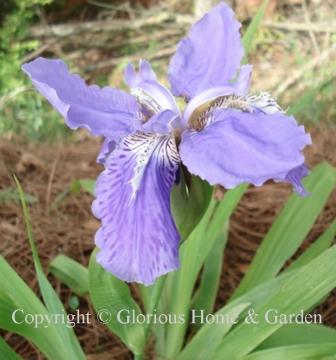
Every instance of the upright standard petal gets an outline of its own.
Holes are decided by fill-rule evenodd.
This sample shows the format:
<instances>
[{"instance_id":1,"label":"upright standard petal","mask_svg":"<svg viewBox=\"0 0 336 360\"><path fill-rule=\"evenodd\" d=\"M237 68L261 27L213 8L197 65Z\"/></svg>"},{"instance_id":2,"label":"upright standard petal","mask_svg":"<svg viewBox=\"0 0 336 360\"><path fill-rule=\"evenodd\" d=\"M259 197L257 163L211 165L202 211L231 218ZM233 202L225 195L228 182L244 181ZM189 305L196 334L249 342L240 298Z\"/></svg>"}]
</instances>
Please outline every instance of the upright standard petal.
<instances>
[{"instance_id":1,"label":"upright standard petal","mask_svg":"<svg viewBox=\"0 0 336 360\"><path fill-rule=\"evenodd\" d=\"M54 107L64 118L68 126L73 129L81 127L87 128L93 135L102 135L111 139L117 139L128 134L140 129L141 123L138 117L139 108L134 97L122 91L108 87L100 88L95 85L87 86L84 80L77 75L69 73L67 66L62 60L52 60L41 58L37 59L22 66L23 71L28 75L37 89Z\"/></svg>"},{"instance_id":2,"label":"upright standard petal","mask_svg":"<svg viewBox=\"0 0 336 360\"><path fill-rule=\"evenodd\" d=\"M151 66L150 63L144 60L139 60L139 72L135 71L134 67L130 64L126 67L124 76L126 83L131 90L131 93L137 98L138 102L142 105L144 113L150 116L165 110L171 110L179 114L179 109L173 96L169 90L158 82L156 78L156 75Z\"/></svg>"},{"instance_id":3,"label":"upright standard petal","mask_svg":"<svg viewBox=\"0 0 336 360\"><path fill-rule=\"evenodd\" d=\"M234 78L239 68L244 52L239 31L241 25L234 17L234 13L231 8L222 2L208 13L193 26L190 31L188 37L182 39L178 46L177 50L170 63L169 70L169 78L172 88L173 94L177 96L182 96L189 99L212 87L219 87L228 85L230 80Z\"/></svg>"},{"instance_id":4,"label":"upright standard petal","mask_svg":"<svg viewBox=\"0 0 336 360\"><path fill-rule=\"evenodd\" d=\"M97 256L97 261L107 270L124 281L142 283L149 286L159 276L176 269L179 264L178 257L179 235L173 220L170 208L170 192L174 182L179 162L179 158L174 139L171 137L140 133L136 133L125 138L108 158L105 165L106 169L98 178L96 186L96 199L93 204L93 211L96 217L101 220L101 226L96 235L96 244L100 250Z\"/></svg>"},{"instance_id":5,"label":"upright standard petal","mask_svg":"<svg viewBox=\"0 0 336 360\"><path fill-rule=\"evenodd\" d=\"M223 110L216 110L211 114L205 127L199 131L190 129L183 134L180 146L180 153L181 159L191 173L195 174L206 180L211 184L220 184L227 188L232 188L243 182L247 182L259 186L269 179L285 180L291 170L301 165L304 160L301 150L311 142L310 136L304 132L304 126L298 126L294 118L280 113L272 114L243 112L235 109L227 109Z\"/></svg>"}]
</instances>

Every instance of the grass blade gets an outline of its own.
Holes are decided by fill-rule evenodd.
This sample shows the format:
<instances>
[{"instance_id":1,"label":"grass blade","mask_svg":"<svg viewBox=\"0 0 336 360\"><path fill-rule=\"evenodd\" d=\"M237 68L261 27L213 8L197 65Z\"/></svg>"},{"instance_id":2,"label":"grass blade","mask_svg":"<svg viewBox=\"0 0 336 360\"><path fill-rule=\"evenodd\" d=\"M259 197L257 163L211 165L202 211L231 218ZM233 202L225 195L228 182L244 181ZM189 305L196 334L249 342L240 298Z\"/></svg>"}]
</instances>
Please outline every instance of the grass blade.
<instances>
[{"instance_id":1,"label":"grass blade","mask_svg":"<svg viewBox=\"0 0 336 360\"><path fill-rule=\"evenodd\" d=\"M30 216L22 188L17 178L14 175L14 177L20 196L21 203L29 241L31 249L37 277L41 293L44 301L49 312L54 315L66 313L64 308L55 291L52 287L44 273L42 267L38 254L33 235L32 230ZM85 359L85 356L72 328L68 327L64 323L58 322L55 325L61 338L68 349L68 356L71 356L75 359Z\"/></svg>"},{"instance_id":2,"label":"grass blade","mask_svg":"<svg viewBox=\"0 0 336 360\"><path fill-rule=\"evenodd\" d=\"M18 193L17 189L9 187L10 188L6 188L0 191L0 203L12 202L16 202L19 203L20 201L19 193ZM30 194L26 193L24 193L24 195L25 199L28 204L33 204L37 202L38 200L36 197Z\"/></svg>"},{"instance_id":3,"label":"grass blade","mask_svg":"<svg viewBox=\"0 0 336 360\"><path fill-rule=\"evenodd\" d=\"M243 37L243 44L245 51L245 56L243 62L244 64L247 60L247 57L250 52L252 45L253 40L257 32L265 13L269 0L264 0L259 9L257 13L249 25Z\"/></svg>"},{"instance_id":4,"label":"grass blade","mask_svg":"<svg viewBox=\"0 0 336 360\"><path fill-rule=\"evenodd\" d=\"M325 86L327 86L335 79L332 79L328 78L324 80L319 84L317 86L307 90L302 96L291 105L287 112L290 115L298 115L305 112L304 116L305 114L307 117L307 108L309 108L312 104L316 103L316 98L317 96Z\"/></svg>"}]
</instances>

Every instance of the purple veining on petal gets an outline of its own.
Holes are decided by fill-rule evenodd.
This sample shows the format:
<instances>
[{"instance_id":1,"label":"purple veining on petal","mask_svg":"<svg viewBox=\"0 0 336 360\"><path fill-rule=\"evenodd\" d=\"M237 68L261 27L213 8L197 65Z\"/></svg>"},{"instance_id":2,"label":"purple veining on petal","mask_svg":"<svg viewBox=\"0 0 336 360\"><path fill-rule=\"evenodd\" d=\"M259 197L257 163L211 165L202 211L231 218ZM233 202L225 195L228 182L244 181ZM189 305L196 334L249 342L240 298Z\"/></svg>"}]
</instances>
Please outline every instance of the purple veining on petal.
<instances>
[{"instance_id":1,"label":"purple veining on petal","mask_svg":"<svg viewBox=\"0 0 336 360\"><path fill-rule=\"evenodd\" d=\"M172 57L169 68L169 79L172 87L172 91L174 95L191 99L209 88L218 87L229 85L230 80L233 80L239 68L244 52L239 31L241 24L234 18L234 13L230 7L222 2L211 10L191 28L187 37L181 40L174 56Z\"/></svg>"},{"instance_id":2,"label":"purple veining on petal","mask_svg":"<svg viewBox=\"0 0 336 360\"><path fill-rule=\"evenodd\" d=\"M303 126L298 126L294 118L280 113L270 115L261 113L247 113L232 109L216 110L211 114L211 122L200 132L188 130L183 133L180 148L181 159L191 173L197 175L206 180L212 185L220 184L227 188L232 188L244 182L248 182L258 186L262 184L269 179L285 179L290 170L302 164L304 159L301 150L311 142L310 136L305 133Z\"/></svg>"},{"instance_id":3,"label":"purple veining on petal","mask_svg":"<svg viewBox=\"0 0 336 360\"><path fill-rule=\"evenodd\" d=\"M109 87L101 88L95 85L88 86L79 76L69 73L67 66L62 60L52 60L41 58L37 59L22 66L23 71L28 75L37 89L54 107L65 119L66 123L72 130L81 127L87 128L93 135L102 135L111 139L117 139L141 128L141 124L137 116L139 108L134 97L120 90L114 89Z\"/></svg>"},{"instance_id":4,"label":"purple veining on petal","mask_svg":"<svg viewBox=\"0 0 336 360\"><path fill-rule=\"evenodd\" d=\"M153 113L157 113L161 111L169 109L179 114L179 109L173 96L167 88L162 85L157 81L156 76L149 62L140 59L139 66L139 72L137 73L131 63L125 68L125 82L130 88L135 97L137 97L139 103L152 110Z\"/></svg>"},{"instance_id":5,"label":"purple veining on petal","mask_svg":"<svg viewBox=\"0 0 336 360\"><path fill-rule=\"evenodd\" d=\"M130 282L135 282L151 285L157 277L178 268L179 264L178 255L179 235L173 220L170 208L170 192L174 182L179 162L179 158L174 141L171 137L138 133L125 138L118 148L112 152L105 164L106 168L97 180L96 189L96 199L93 204L93 211L96 217L100 219L102 224L96 235L96 244L100 250L97 256L97 260L105 269L121 279ZM140 172L141 178L136 180L137 188L135 194L132 185L134 178Z\"/></svg>"}]
</instances>

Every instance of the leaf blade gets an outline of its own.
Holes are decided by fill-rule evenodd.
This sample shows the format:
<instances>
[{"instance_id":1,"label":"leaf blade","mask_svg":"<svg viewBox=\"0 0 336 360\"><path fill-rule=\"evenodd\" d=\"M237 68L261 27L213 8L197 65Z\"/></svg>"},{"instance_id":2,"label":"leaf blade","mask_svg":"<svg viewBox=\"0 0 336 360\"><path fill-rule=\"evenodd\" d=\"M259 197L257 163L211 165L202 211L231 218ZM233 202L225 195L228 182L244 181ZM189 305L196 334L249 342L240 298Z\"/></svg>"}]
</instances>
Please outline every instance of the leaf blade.
<instances>
[{"instance_id":1,"label":"leaf blade","mask_svg":"<svg viewBox=\"0 0 336 360\"><path fill-rule=\"evenodd\" d=\"M252 45L253 40L258 29L265 14L265 13L269 0L264 0L260 7L259 8L257 13L254 17L252 21L249 25L243 37L243 44L245 51L245 56L243 62L244 64L247 60L247 57L250 52Z\"/></svg>"},{"instance_id":2,"label":"leaf blade","mask_svg":"<svg viewBox=\"0 0 336 360\"><path fill-rule=\"evenodd\" d=\"M256 306L254 310L259 316L260 320L258 324L253 324L253 336L248 336L251 332L251 325L244 321L225 337L221 345L217 348L214 359L221 359L223 354L232 359L240 358L247 355L272 334L284 325L279 321L275 323L266 317L270 309L276 310L278 314L284 314L289 316L291 314L297 314L308 309L335 288L336 284L336 278L334 275L336 271L336 245L327 250L322 254L308 264L298 269L283 275L286 279L279 289L261 305Z\"/></svg>"},{"instance_id":3,"label":"leaf blade","mask_svg":"<svg viewBox=\"0 0 336 360\"><path fill-rule=\"evenodd\" d=\"M49 312L54 315L66 313L64 307L44 273L42 267L38 254L33 235L29 211L27 206L22 187L18 179L14 176L15 181L19 192L21 204L22 206L24 219L26 226L27 234L32 253L36 273L41 293L44 301ZM68 348L69 355L73 356L74 359L85 359L85 356L72 328L68 327L63 322L56 322L55 325L61 338Z\"/></svg>"},{"instance_id":4,"label":"leaf blade","mask_svg":"<svg viewBox=\"0 0 336 360\"><path fill-rule=\"evenodd\" d=\"M327 356L335 355L336 351L336 343L321 343L319 344L315 344L295 345L287 346L271 349L260 351L253 353L242 358L242 360L282 360L286 358L293 360L312 359L319 359L324 358Z\"/></svg>"},{"instance_id":5,"label":"leaf blade","mask_svg":"<svg viewBox=\"0 0 336 360\"><path fill-rule=\"evenodd\" d=\"M103 269L96 261L96 257L97 249L91 255L89 266L89 287L91 300L98 315L101 314L111 317L105 324L111 332L118 336L135 354L141 354L144 346L145 337L144 326L136 323L128 323L122 324L127 321L126 314L120 317L121 322L118 321L118 313L126 309L130 312L134 311L135 315L141 314L141 310L132 297L128 287L125 283ZM105 315L102 313L106 311Z\"/></svg>"},{"instance_id":6,"label":"leaf blade","mask_svg":"<svg viewBox=\"0 0 336 360\"><path fill-rule=\"evenodd\" d=\"M83 296L89 293L89 278L88 269L76 261L64 255L59 255L51 261L49 265L50 272L59 280L73 290L73 292L79 296Z\"/></svg>"},{"instance_id":7,"label":"leaf blade","mask_svg":"<svg viewBox=\"0 0 336 360\"><path fill-rule=\"evenodd\" d=\"M290 198L273 224L270 230L262 242L249 268L247 273L234 293L233 298L238 297L255 286L275 276L284 264L286 260L290 258L298 248L308 233L328 199L335 185L335 169L325 162L316 167L309 177L304 181L305 185L311 194L305 198L299 198L297 194L292 194Z\"/></svg>"}]
</instances>

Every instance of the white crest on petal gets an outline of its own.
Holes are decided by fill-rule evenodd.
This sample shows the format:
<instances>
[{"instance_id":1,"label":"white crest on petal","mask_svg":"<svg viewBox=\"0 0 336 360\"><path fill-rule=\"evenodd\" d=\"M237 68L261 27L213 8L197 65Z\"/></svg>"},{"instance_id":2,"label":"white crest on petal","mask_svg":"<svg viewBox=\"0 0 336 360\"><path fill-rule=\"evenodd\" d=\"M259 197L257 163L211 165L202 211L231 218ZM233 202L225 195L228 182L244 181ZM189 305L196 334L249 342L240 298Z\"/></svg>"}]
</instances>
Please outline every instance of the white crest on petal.
<instances>
[{"instance_id":1,"label":"white crest on petal","mask_svg":"<svg viewBox=\"0 0 336 360\"><path fill-rule=\"evenodd\" d=\"M180 160L174 138L171 136L160 136L160 135L138 132L125 138L125 145L135 154L136 162L134 169L134 175L130 182L132 189L132 195L131 200L134 200L137 192L141 184L142 179L147 166L154 151L161 157L162 163L174 166L173 165L180 162ZM156 148L160 147L160 149Z\"/></svg>"},{"instance_id":2,"label":"white crest on petal","mask_svg":"<svg viewBox=\"0 0 336 360\"><path fill-rule=\"evenodd\" d=\"M220 96L206 106L204 111L204 104L199 107L202 111L199 116L195 110L194 115L189 120L189 127L195 131L200 131L213 122L214 118L214 112L217 110L224 109L223 110L232 108L244 112L249 112L251 113L258 110L266 114L273 114L281 112L282 113L284 112L273 97L268 92L262 92L258 95L251 95L247 96L231 95Z\"/></svg>"},{"instance_id":3,"label":"white crest on petal","mask_svg":"<svg viewBox=\"0 0 336 360\"><path fill-rule=\"evenodd\" d=\"M280 107L276 101L276 99L272 97L269 93L265 92L262 92L258 95L251 95L246 98L246 100L250 108L255 109L257 109L267 114L272 114L280 112L284 112L282 108Z\"/></svg>"}]
</instances>

